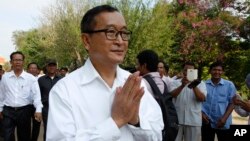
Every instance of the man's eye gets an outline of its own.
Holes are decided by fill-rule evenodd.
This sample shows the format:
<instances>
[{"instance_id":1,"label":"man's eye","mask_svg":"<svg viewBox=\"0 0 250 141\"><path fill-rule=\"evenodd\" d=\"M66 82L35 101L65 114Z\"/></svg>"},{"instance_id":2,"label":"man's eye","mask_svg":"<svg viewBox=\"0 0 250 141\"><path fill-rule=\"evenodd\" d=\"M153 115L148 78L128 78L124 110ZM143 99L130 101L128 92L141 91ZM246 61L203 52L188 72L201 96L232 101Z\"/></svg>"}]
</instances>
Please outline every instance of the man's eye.
<instances>
[{"instance_id":1,"label":"man's eye","mask_svg":"<svg viewBox=\"0 0 250 141\"><path fill-rule=\"evenodd\" d=\"M116 33L116 31L114 30L108 30L105 32L110 33Z\"/></svg>"},{"instance_id":2,"label":"man's eye","mask_svg":"<svg viewBox=\"0 0 250 141\"><path fill-rule=\"evenodd\" d=\"M129 34L131 32L127 31L122 31L122 34Z\"/></svg>"}]
</instances>

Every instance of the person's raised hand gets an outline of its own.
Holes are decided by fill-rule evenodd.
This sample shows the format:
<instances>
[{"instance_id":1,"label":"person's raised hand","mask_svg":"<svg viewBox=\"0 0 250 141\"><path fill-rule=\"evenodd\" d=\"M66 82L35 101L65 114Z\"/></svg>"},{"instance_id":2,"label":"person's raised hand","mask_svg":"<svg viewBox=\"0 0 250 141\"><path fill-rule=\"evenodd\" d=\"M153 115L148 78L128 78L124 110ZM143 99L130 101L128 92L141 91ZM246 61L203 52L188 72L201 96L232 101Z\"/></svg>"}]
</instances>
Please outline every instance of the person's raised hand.
<instances>
[{"instance_id":1,"label":"person's raised hand","mask_svg":"<svg viewBox=\"0 0 250 141\"><path fill-rule=\"evenodd\" d=\"M123 87L119 87L117 88L112 107L111 115L113 119L116 123L118 127L122 127L124 125L128 123L133 124L137 124L139 121L139 111L140 101L144 93L144 89L140 86L142 78L139 76L139 72L135 72L135 73L130 75L126 81Z\"/></svg>"},{"instance_id":2,"label":"person's raised hand","mask_svg":"<svg viewBox=\"0 0 250 141\"><path fill-rule=\"evenodd\" d=\"M186 86L189 82L189 81L185 75L184 78L183 76L181 83L182 81L182 86Z\"/></svg>"}]
</instances>

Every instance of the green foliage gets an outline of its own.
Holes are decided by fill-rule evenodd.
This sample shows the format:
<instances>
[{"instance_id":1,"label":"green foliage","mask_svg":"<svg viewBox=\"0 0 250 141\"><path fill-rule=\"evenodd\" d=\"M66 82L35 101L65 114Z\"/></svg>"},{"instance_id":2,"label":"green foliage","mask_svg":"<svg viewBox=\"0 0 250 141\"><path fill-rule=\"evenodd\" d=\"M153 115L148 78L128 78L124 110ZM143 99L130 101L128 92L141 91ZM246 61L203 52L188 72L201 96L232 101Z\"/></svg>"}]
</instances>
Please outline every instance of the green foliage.
<instances>
[{"instance_id":1,"label":"green foliage","mask_svg":"<svg viewBox=\"0 0 250 141\"><path fill-rule=\"evenodd\" d=\"M168 3L164 0L110 0L105 2L118 8L123 14L127 22L128 28L133 32L129 45L128 52L122 67L131 67L135 65L135 59L137 54L144 49L152 49L156 51L163 60L169 64L172 72L179 71L182 64L187 60L195 62L198 66L201 78L206 79L210 77L208 73L208 67L210 63L219 60L224 61L226 65L225 76L234 82L239 90L241 88L243 93L247 92L244 88L244 79L246 74L250 72L250 34L250 17L244 18L238 14L234 15L225 9L228 7L234 8L238 11L244 11L244 14L249 14L249 1L239 5L235 5L235 0L214 1L211 3L205 1L189 0L180 0ZM83 61L87 58L87 54L81 42L80 22L85 12L93 6L101 4L100 1L78 0L58 0L55 5L47 8L40 21L41 25L36 29L32 29L28 31L17 31L12 35L17 49L25 53L27 63L32 62L37 62L40 66L44 66L44 61L48 58L53 58L57 59L59 66L67 66L74 69L85 62Z\"/></svg>"},{"instance_id":2,"label":"green foliage","mask_svg":"<svg viewBox=\"0 0 250 141\"><path fill-rule=\"evenodd\" d=\"M13 39L17 40L16 41L16 45L20 46L21 47L17 49L21 51L25 54L26 59L25 60L25 64L27 67L27 64L31 62L36 62L41 68L43 65L43 61L41 61L45 59L44 53L45 55L46 53L47 52L43 49L45 45L43 39L44 41L43 35L42 33L35 29L33 29L28 32L18 31L20 32L14 32L14 37L17 37Z\"/></svg>"},{"instance_id":3,"label":"green foliage","mask_svg":"<svg viewBox=\"0 0 250 141\"><path fill-rule=\"evenodd\" d=\"M158 53L160 57L167 61L169 60L170 48L174 42L173 40L173 36L175 32L172 27L173 17L168 16L169 4L162 0L157 1L145 0L140 0L136 1L130 0L123 1L113 1L112 3L121 10L127 22L129 29L131 29L133 33L130 41L129 48L125 62L122 64L125 66L135 66L135 61L136 55L141 51L145 49L153 49Z\"/></svg>"},{"instance_id":4,"label":"green foliage","mask_svg":"<svg viewBox=\"0 0 250 141\"><path fill-rule=\"evenodd\" d=\"M250 50L246 51L241 50L237 51L229 52L225 55L226 57L225 64L227 64L225 70L226 74L229 78L229 79L233 81L237 87L238 88L239 88L246 83L244 81L246 76L250 71Z\"/></svg>"}]
</instances>

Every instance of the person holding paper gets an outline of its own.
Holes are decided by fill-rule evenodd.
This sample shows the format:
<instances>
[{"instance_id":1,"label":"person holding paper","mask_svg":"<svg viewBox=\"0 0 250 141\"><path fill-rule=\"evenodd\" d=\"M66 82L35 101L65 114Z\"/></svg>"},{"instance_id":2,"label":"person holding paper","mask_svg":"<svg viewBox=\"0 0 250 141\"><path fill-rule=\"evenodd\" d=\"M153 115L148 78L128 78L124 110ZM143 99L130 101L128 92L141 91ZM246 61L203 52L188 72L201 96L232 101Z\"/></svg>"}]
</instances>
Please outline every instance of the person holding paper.
<instances>
[{"instance_id":1,"label":"person holding paper","mask_svg":"<svg viewBox=\"0 0 250 141\"><path fill-rule=\"evenodd\" d=\"M198 141L200 140L201 132L201 128L202 122L201 113L202 103L205 99L207 93L205 83L197 80L197 70L194 69L195 67L194 63L190 62L186 62L183 66L183 78L180 80L173 80L173 81L170 86L170 91L171 93L174 98L174 102L178 116L179 124L179 129L177 137L175 141L182 141L183 139L186 141ZM195 74L187 74L187 72L191 72Z\"/></svg>"}]
</instances>

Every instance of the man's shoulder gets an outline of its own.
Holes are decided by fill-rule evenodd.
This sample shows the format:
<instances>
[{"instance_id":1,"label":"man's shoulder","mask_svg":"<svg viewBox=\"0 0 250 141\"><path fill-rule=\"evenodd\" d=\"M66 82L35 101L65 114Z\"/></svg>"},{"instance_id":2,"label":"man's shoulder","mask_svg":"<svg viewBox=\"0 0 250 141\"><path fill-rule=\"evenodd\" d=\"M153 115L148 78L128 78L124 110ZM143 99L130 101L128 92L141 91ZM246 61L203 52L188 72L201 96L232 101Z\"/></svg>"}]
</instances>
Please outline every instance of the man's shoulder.
<instances>
[{"instance_id":1,"label":"man's shoulder","mask_svg":"<svg viewBox=\"0 0 250 141\"><path fill-rule=\"evenodd\" d=\"M65 83L69 83L73 82L80 81L80 79L81 79L84 74L85 76L85 73L83 69L83 67L81 67L73 71L66 76L64 77L60 77L61 80L59 81L63 81Z\"/></svg>"},{"instance_id":2,"label":"man's shoulder","mask_svg":"<svg viewBox=\"0 0 250 141\"><path fill-rule=\"evenodd\" d=\"M44 75L40 77L39 76L38 81L44 80L47 76L48 75Z\"/></svg>"},{"instance_id":3,"label":"man's shoulder","mask_svg":"<svg viewBox=\"0 0 250 141\"><path fill-rule=\"evenodd\" d=\"M221 81L224 81L224 83L233 84L233 82L229 80L221 78Z\"/></svg>"},{"instance_id":4,"label":"man's shoulder","mask_svg":"<svg viewBox=\"0 0 250 141\"><path fill-rule=\"evenodd\" d=\"M232 81L225 79L221 78L220 84L225 87L235 87L234 83Z\"/></svg>"},{"instance_id":5,"label":"man's shoulder","mask_svg":"<svg viewBox=\"0 0 250 141\"><path fill-rule=\"evenodd\" d=\"M62 76L57 74L56 76L55 74L55 78L58 80L62 79L63 77Z\"/></svg>"},{"instance_id":6,"label":"man's shoulder","mask_svg":"<svg viewBox=\"0 0 250 141\"><path fill-rule=\"evenodd\" d=\"M21 75L24 79L34 81L38 80L36 78L36 77L29 73L25 71L23 71Z\"/></svg>"},{"instance_id":7,"label":"man's shoulder","mask_svg":"<svg viewBox=\"0 0 250 141\"><path fill-rule=\"evenodd\" d=\"M2 79L4 77L8 77L12 75L13 75L13 71L8 71L10 72L6 72L2 75Z\"/></svg>"},{"instance_id":8,"label":"man's shoulder","mask_svg":"<svg viewBox=\"0 0 250 141\"><path fill-rule=\"evenodd\" d=\"M118 68L117 70L119 74L117 75L120 77L127 78L131 73L130 72L119 67Z\"/></svg>"}]
</instances>

